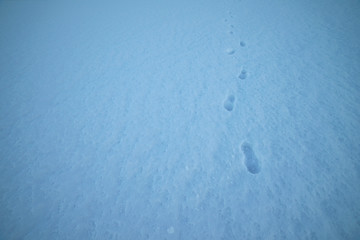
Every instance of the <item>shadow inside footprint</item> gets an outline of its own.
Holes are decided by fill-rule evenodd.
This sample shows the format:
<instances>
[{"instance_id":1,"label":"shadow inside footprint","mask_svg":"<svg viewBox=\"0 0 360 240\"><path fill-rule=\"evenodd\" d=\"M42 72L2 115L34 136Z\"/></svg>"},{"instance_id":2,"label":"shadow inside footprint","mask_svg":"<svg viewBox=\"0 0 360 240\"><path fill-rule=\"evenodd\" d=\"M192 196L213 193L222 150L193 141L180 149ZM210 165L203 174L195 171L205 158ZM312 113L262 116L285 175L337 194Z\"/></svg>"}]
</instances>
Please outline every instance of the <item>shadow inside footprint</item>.
<instances>
[{"instance_id":1,"label":"shadow inside footprint","mask_svg":"<svg viewBox=\"0 0 360 240\"><path fill-rule=\"evenodd\" d=\"M224 108L228 111L232 111L234 107L233 108L233 103L229 101L225 101L224 104Z\"/></svg>"},{"instance_id":2,"label":"shadow inside footprint","mask_svg":"<svg viewBox=\"0 0 360 240\"><path fill-rule=\"evenodd\" d=\"M227 48L229 49L226 49L227 54L229 55L233 55L235 52L235 50L231 48Z\"/></svg>"},{"instance_id":3,"label":"shadow inside footprint","mask_svg":"<svg viewBox=\"0 0 360 240\"><path fill-rule=\"evenodd\" d=\"M246 70L242 70L239 76L239 78L243 80L246 79L247 75L247 74Z\"/></svg>"},{"instance_id":4,"label":"shadow inside footprint","mask_svg":"<svg viewBox=\"0 0 360 240\"><path fill-rule=\"evenodd\" d=\"M225 101L224 104L224 108L228 111L232 111L234 109L234 105L235 97L234 95L229 95Z\"/></svg>"},{"instance_id":5,"label":"shadow inside footprint","mask_svg":"<svg viewBox=\"0 0 360 240\"><path fill-rule=\"evenodd\" d=\"M248 171L253 174L258 174L260 171L261 170L259 161L257 157L256 157L250 144L246 142L245 142L241 144L241 149L245 157L245 159L244 163Z\"/></svg>"}]
</instances>

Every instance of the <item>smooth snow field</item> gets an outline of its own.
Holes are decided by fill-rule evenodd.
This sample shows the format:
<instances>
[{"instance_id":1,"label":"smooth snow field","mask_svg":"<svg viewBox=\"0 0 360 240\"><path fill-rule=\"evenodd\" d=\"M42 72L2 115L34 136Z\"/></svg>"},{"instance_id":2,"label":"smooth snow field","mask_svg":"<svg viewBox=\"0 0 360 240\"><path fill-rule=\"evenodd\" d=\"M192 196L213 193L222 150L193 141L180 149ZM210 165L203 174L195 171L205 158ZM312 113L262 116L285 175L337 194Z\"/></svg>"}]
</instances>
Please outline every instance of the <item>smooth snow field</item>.
<instances>
[{"instance_id":1,"label":"smooth snow field","mask_svg":"<svg viewBox=\"0 0 360 240\"><path fill-rule=\"evenodd\" d=\"M0 240L106 240L179 239L183 240L284 239L360 239L360 2L356 0L167 0L88 1L74 0L0 0Z\"/></svg>"}]
</instances>

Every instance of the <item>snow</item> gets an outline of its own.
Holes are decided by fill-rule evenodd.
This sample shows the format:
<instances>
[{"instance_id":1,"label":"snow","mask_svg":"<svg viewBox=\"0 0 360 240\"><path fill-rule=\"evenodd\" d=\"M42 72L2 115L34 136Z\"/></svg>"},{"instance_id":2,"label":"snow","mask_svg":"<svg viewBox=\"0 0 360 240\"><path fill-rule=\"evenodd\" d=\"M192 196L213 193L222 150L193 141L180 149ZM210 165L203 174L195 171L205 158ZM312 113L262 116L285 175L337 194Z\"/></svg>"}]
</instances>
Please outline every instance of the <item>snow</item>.
<instances>
[{"instance_id":1,"label":"snow","mask_svg":"<svg viewBox=\"0 0 360 240\"><path fill-rule=\"evenodd\" d=\"M54 1L37 0L33 1L0 1L0 239L358 239L360 235L360 64L360 3L354 0L274 1L248 0L202 1Z\"/></svg>"},{"instance_id":2,"label":"snow","mask_svg":"<svg viewBox=\"0 0 360 240\"><path fill-rule=\"evenodd\" d=\"M173 234L174 232L174 228L172 226L168 228L167 231L169 234Z\"/></svg>"}]
</instances>

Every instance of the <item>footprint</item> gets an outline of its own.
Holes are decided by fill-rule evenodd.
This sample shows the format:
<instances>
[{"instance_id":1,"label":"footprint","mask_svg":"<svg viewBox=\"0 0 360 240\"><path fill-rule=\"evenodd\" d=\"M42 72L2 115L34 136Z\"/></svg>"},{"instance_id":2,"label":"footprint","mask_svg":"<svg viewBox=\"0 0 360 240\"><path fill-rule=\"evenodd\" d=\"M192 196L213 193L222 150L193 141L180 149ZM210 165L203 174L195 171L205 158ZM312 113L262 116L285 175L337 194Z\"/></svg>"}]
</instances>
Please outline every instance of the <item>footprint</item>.
<instances>
[{"instance_id":1,"label":"footprint","mask_svg":"<svg viewBox=\"0 0 360 240\"><path fill-rule=\"evenodd\" d=\"M247 44L243 41L241 41L240 44L241 47L245 47L246 45Z\"/></svg>"},{"instance_id":2,"label":"footprint","mask_svg":"<svg viewBox=\"0 0 360 240\"><path fill-rule=\"evenodd\" d=\"M242 70L239 76L240 79L246 79L247 75L247 74L246 70Z\"/></svg>"},{"instance_id":3,"label":"footprint","mask_svg":"<svg viewBox=\"0 0 360 240\"><path fill-rule=\"evenodd\" d=\"M228 111L232 111L234 108L235 96L233 95L229 95L225 101L224 102L224 108Z\"/></svg>"},{"instance_id":4,"label":"footprint","mask_svg":"<svg viewBox=\"0 0 360 240\"><path fill-rule=\"evenodd\" d=\"M231 55L235 53L235 50L231 48L227 48L229 49L226 49L226 53L229 55Z\"/></svg>"},{"instance_id":5,"label":"footprint","mask_svg":"<svg viewBox=\"0 0 360 240\"><path fill-rule=\"evenodd\" d=\"M253 174L257 174L259 173L261 169L260 167L260 163L257 157L256 157L250 144L246 142L243 142L241 146L241 149L245 157L245 159L244 163L248 171Z\"/></svg>"}]
</instances>

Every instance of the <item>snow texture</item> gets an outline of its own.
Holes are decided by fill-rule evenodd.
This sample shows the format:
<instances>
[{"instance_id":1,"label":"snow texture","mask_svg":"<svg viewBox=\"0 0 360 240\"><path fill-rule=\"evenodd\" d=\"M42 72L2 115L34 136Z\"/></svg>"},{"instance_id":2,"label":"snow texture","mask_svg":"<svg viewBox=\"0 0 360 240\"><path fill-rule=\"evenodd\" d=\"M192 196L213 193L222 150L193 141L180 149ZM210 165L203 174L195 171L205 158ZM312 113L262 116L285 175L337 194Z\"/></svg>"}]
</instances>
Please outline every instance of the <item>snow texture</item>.
<instances>
[{"instance_id":1,"label":"snow texture","mask_svg":"<svg viewBox=\"0 0 360 240\"><path fill-rule=\"evenodd\" d=\"M0 240L121 239L226 239L360 239L360 1L310 0L297 1L231 0L165 1L123 0L117 1L1 0L0 8Z\"/></svg>"}]
</instances>

